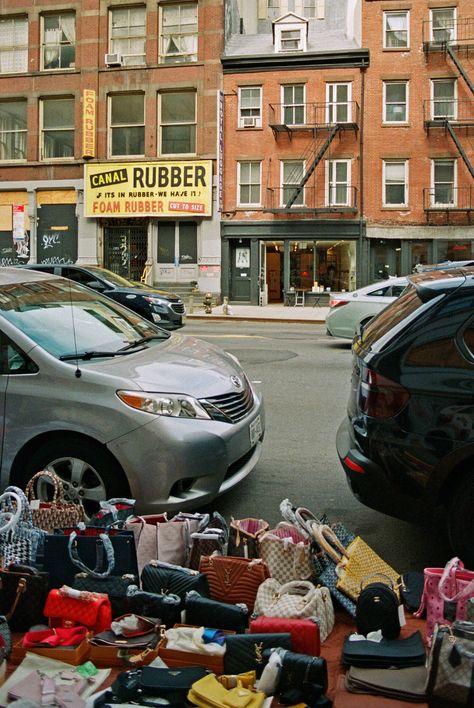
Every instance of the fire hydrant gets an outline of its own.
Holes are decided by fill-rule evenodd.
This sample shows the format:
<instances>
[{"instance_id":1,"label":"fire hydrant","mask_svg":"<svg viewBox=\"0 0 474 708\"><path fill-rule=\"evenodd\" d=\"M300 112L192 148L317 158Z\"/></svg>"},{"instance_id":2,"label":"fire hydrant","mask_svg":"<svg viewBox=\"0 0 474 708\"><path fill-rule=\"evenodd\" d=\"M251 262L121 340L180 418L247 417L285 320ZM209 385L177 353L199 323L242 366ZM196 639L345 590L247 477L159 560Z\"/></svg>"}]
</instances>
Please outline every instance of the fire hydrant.
<instances>
[{"instance_id":1,"label":"fire hydrant","mask_svg":"<svg viewBox=\"0 0 474 708\"><path fill-rule=\"evenodd\" d=\"M211 314L212 312L212 296L209 292L205 294L203 301L204 308L205 314Z\"/></svg>"}]
</instances>

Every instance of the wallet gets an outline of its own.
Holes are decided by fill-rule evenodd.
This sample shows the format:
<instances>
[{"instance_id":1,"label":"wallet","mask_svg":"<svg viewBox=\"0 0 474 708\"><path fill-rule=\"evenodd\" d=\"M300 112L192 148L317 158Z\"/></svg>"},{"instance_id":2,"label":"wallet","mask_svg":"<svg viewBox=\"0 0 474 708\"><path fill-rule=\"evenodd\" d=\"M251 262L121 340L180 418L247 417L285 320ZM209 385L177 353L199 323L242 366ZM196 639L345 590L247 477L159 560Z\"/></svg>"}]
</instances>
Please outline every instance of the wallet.
<instances>
[{"instance_id":1,"label":"wallet","mask_svg":"<svg viewBox=\"0 0 474 708\"><path fill-rule=\"evenodd\" d=\"M186 623L190 625L201 626L211 626L216 628L240 633L244 633L248 626L248 609L240 606L221 602L205 597L200 596L198 592L192 591L187 593L185 601Z\"/></svg>"},{"instance_id":2,"label":"wallet","mask_svg":"<svg viewBox=\"0 0 474 708\"><path fill-rule=\"evenodd\" d=\"M206 669L201 667L165 668L158 668L146 666L142 668L139 681L139 686L144 693L153 695L174 694L178 693L186 695L193 683L201 679L209 673Z\"/></svg>"},{"instance_id":3,"label":"wallet","mask_svg":"<svg viewBox=\"0 0 474 708\"><path fill-rule=\"evenodd\" d=\"M291 650L291 633L259 633L257 634L240 634L230 635L226 637L226 651L224 655L224 674L237 674L255 670L258 679L259 678L266 663L264 655L264 649L281 648Z\"/></svg>"},{"instance_id":4,"label":"wallet","mask_svg":"<svg viewBox=\"0 0 474 708\"><path fill-rule=\"evenodd\" d=\"M383 639L379 642L367 640L350 641L348 636L344 642L342 654L342 661L345 665L371 668L401 668L425 665L426 653L420 631L417 631L405 639Z\"/></svg>"},{"instance_id":5,"label":"wallet","mask_svg":"<svg viewBox=\"0 0 474 708\"><path fill-rule=\"evenodd\" d=\"M345 686L347 691L354 693L372 694L394 699L417 702L426 702L425 688L427 679L427 669L423 666L417 666L398 669L383 669L350 667L345 677Z\"/></svg>"}]
</instances>

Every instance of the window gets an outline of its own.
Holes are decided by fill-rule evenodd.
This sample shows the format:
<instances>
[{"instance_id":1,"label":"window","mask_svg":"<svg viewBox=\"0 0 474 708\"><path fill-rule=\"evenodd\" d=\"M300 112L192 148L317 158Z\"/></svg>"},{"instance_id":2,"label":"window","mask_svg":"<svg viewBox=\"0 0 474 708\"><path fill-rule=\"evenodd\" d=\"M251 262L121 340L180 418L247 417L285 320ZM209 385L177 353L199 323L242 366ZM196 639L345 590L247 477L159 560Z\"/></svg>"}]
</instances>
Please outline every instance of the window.
<instances>
[{"instance_id":1,"label":"window","mask_svg":"<svg viewBox=\"0 0 474 708\"><path fill-rule=\"evenodd\" d=\"M383 206L405 206L407 203L407 174L408 164L406 160L400 161L384 161L383 166Z\"/></svg>"},{"instance_id":2,"label":"window","mask_svg":"<svg viewBox=\"0 0 474 708\"><path fill-rule=\"evenodd\" d=\"M22 160L26 159L27 126L27 104L26 100L20 100L18 101L4 101L0 102L0 160Z\"/></svg>"},{"instance_id":3,"label":"window","mask_svg":"<svg viewBox=\"0 0 474 708\"><path fill-rule=\"evenodd\" d=\"M174 264L177 262L182 265L197 264L197 223L192 221L186 222L163 221L159 223L158 230L158 241L157 262L163 264Z\"/></svg>"},{"instance_id":4,"label":"window","mask_svg":"<svg viewBox=\"0 0 474 708\"><path fill-rule=\"evenodd\" d=\"M261 161L245 161L238 163L238 203L240 206L245 205L254 205L259 206L261 203Z\"/></svg>"},{"instance_id":5,"label":"window","mask_svg":"<svg viewBox=\"0 0 474 708\"><path fill-rule=\"evenodd\" d=\"M160 95L161 110L160 108L161 123L160 132L161 130L160 154L196 154L196 96L195 91L167 92Z\"/></svg>"},{"instance_id":6,"label":"window","mask_svg":"<svg viewBox=\"0 0 474 708\"><path fill-rule=\"evenodd\" d=\"M456 9L453 7L449 8L434 8L430 10L430 39L434 42L448 42L456 39Z\"/></svg>"},{"instance_id":7,"label":"window","mask_svg":"<svg viewBox=\"0 0 474 708\"><path fill-rule=\"evenodd\" d=\"M146 8L139 6L133 7L113 8L110 12L110 52L117 53L122 56L123 65L139 65L145 63L146 16Z\"/></svg>"},{"instance_id":8,"label":"window","mask_svg":"<svg viewBox=\"0 0 474 708\"><path fill-rule=\"evenodd\" d=\"M400 11L398 12L384 12L384 40L383 44L384 48L392 49L404 49L409 48L409 11Z\"/></svg>"},{"instance_id":9,"label":"window","mask_svg":"<svg viewBox=\"0 0 474 708\"><path fill-rule=\"evenodd\" d=\"M239 88L239 127L261 127L262 123L261 113L262 91L261 87Z\"/></svg>"},{"instance_id":10,"label":"window","mask_svg":"<svg viewBox=\"0 0 474 708\"><path fill-rule=\"evenodd\" d=\"M305 18L324 18L324 10L325 0L267 0L267 14L268 18L274 20L288 12L293 12Z\"/></svg>"},{"instance_id":11,"label":"window","mask_svg":"<svg viewBox=\"0 0 474 708\"><path fill-rule=\"evenodd\" d=\"M176 63L197 61L198 26L197 17L198 4L186 2L161 6L160 59L161 63Z\"/></svg>"},{"instance_id":12,"label":"window","mask_svg":"<svg viewBox=\"0 0 474 708\"><path fill-rule=\"evenodd\" d=\"M28 21L26 17L18 17L16 18L4 18L0 19L0 73L13 73L26 72L28 69Z\"/></svg>"},{"instance_id":13,"label":"window","mask_svg":"<svg viewBox=\"0 0 474 708\"><path fill-rule=\"evenodd\" d=\"M43 70L73 68L75 65L75 15L71 13L44 15L42 18L42 66Z\"/></svg>"},{"instance_id":14,"label":"window","mask_svg":"<svg viewBox=\"0 0 474 708\"><path fill-rule=\"evenodd\" d=\"M327 205L342 206L348 206L350 203L350 171L351 167L350 160L328 160L326 174L326 201Z\"/></svg>"},{"instance_id":15,"label":"window","mask_svg":"<svg viewBox=\"0 0 474 708\"><path fill-rule=\"evenodd\" d=\"M293 199L296 189L302 180L304 175L304 162L299 160L300 161L281 161L281 168L282 200L282 205L285 206L289 201ZM293 203L295 206L304 204L304 189L302 189Z\"/></svg>"},{"instance_id":16,"label":"window","mask_svg":"<svg viewBox=\"0 0 474 708\"><path fill-rule=\"evenodd\" d=\"M383 89L383 121L386 123L405 123L408 119L408 81L391 82L384 82Z\"/></svg>"},{"instance_id":17,"label":"window","mask_svg":"<svg viewBox=\"0 0 474 708\"><path fill-rule=\"evenodd\" d=\"M438 205L455 206L456 202L456 160L451 159L447 160L432 160L432 205Z\"/></svg>"},{"instance_id":18,"label":"window","mask_svg":"<svg viewBox=\"0 0 474 708\"><path fill-rule=\"evenodd\" d=\"M352 86L351 83L327 83L326 88L327 114L327 123L343 123L351 121L351 90Z\"/></svg>"},{"instance_id":19,"label":"window","mask_svg":"<svg viewBox=\"0 0 474 708\"><path fill-rule=\"evenodd\" d=\"M41 159L69 158L74 156L74 98L55 98L41 100L42 110L41 155Z\"/></svg>"},{"instance_id":20,"label":"window","mask_svg":"<svg viewBox=\"0 0 474 708\"><path fill-rule=\"evenodd\" d=\"M144 134L145 130L144 107L144 94L123 94L110 96L109 156L144 155Z\"/></svg>"},{"instance_id":21,"label":"window","mask_svg":"<svg viewBox=\"0 0 474 708\"><path fill-rule=\"evenodd\" d=\"M282 86L282 123L286 125L305 125L305 85L290 85L288 86Z\"/></svg>"},{"instance_id":22,"label":"window","mask_svg":"<svg viewBox=\"0 0 474 708\"><path fill-rule=\"evenodd\" d=\"M297 28L293 29L287 29L285 30L281 29L280 38L279 51L285 52L286 51L297 51L303 49L303 34L301 28Z\"/></svg>"},{"instance_id":23,"label":"window","mask_svg":"<svg viewBox=\"0 0 474 708\"><path fill-rule=\"evenodd\" d=\"M455 119L457 106L456 95L456 79L431 80L432 106L432 119Z\"/></svg>"}]
</instances>

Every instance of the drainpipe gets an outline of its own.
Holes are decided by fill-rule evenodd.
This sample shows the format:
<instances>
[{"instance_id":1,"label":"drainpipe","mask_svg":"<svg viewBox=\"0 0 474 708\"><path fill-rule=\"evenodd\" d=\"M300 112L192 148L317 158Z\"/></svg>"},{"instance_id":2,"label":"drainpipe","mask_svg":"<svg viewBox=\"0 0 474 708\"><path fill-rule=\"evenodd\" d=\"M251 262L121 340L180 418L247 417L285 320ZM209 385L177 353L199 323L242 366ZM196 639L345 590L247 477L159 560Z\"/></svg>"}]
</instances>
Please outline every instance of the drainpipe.
<instances>
[{"instance_id":1,"label":"drainpipe","mask_svg":"<svg viewBox=\"0 0 474 708\"><path fill-rule=\"evenodd\" d=\"M362 238L364 231L363 225L364 219L364 136L365 101L365 78L366 66L361 67L361 93L360 116L360 137L359 180L360 189L359 212L359 262L366 259L361 259L363 249L362 246ZM356 283L359 288L364 281L368 278L369 264L366 263L363 274L358 267L360 282ZM367 248L369 259L370 253Z\"/></svg>"}]
</instances>

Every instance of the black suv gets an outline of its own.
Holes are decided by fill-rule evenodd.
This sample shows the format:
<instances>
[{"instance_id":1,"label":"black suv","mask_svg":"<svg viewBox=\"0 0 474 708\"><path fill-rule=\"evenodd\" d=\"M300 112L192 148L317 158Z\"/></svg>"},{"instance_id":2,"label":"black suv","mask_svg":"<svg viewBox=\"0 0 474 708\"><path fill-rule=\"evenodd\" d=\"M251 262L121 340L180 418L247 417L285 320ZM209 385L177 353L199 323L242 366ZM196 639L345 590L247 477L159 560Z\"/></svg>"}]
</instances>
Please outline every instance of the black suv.
<instances>
[{"instance_id":1,"label":"black suv","mask_svg":"<svg viewBox=\"0 0 474 708\"><path fill-rule=\"evenodd\" d=\"M91 288L129 308L148 320L168 330L179 328L183 326L184 304L179 297L171 293L154 288L144 284L130 281L111 271L94 265L86 265L82 266L70 265L29 264L22 267L62 276Z\"/></svg>"},{"instance_id":2,"label":"black suv","mask_svg":"<svg viewBox=\"0 0 474 708\"><path fill-rule=\"evenodd\" d=\"M402 295L368 323L353 342L353 370L347 416L337 431L337 450L351 489L360 501L373 508L398 518L420 522L432 519L438 507L445 507L450 540L454 551L467 564L474 564L474 267L422 273L408 276L409 285Z\"/></svg>"}]
</instances>

